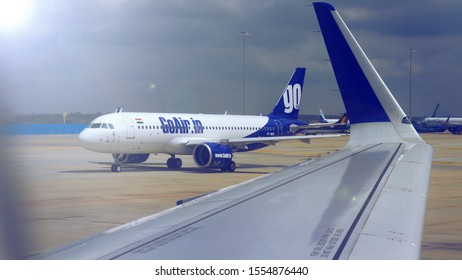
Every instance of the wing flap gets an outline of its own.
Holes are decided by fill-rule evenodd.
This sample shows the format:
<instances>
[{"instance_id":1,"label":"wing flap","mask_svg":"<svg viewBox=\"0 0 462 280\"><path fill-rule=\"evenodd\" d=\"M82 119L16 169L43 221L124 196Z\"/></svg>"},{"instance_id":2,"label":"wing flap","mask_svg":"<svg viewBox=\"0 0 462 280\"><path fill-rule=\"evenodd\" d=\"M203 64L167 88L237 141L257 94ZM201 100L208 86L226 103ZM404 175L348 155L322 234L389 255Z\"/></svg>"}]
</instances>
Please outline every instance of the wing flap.
<instances>
[{"instance_id":1,"label":"wing flap","mask_svg":"<svg viewBox=\"0 0 462 280\"><path fill-rule=\"evenodd\" d=\"M354 259L364 259L366 255L368 259L418 259L420 255L421 234L424 226L424 210L426 206L432 151L430 146L423 144L408 144L396 164L375 204L375 206L362 231L349 258Z\"/></svg>"}]
</instances>

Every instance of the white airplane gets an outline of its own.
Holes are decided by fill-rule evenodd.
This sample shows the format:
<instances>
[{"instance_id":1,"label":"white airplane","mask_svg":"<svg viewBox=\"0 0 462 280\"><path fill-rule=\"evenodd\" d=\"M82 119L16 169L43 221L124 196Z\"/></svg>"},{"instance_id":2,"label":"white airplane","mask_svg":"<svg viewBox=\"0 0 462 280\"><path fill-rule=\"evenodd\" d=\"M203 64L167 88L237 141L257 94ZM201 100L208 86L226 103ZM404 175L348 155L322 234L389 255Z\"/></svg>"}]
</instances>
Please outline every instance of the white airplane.
<instances>
[{"instance_id":1,"label":"white airplane","mask_svg":"<svg viewBox=\"0 0 462 280\"><path fill-rule=\"evenodd\" d=\"M458 117L452 117L448 116L450 117L429 117L425 118L421 121L419 123L427 125L441 124L458 125L462 125L462 118Z\"/></svg>"},{"instance_id":2,"label":"white airplane","mask_svg":"<svg viewBox=\"0 0 462 280\"><path fill-rule=\"evenodd\" d=\"M429 127L430 126L434 126L443 125L449 127L447 126L454 125L462 125L462 118L458 117L449 117L451 116L445 117L435 117L440 104L437 104L431 117L426 117L422 120L418 122L418 125L421 125Z\"/></svg>"},{"instance_id":3,"label":"white airplane","mask_svg":"<svg viewBox=\"0 0 462 280\"><path fill-rule=\"evenodd\" d=\"M309 125L305 126L294 126L291 128L295 129L299 129L304 128L306 129L304 133L305 135L320 134L329 134L342 133L344 134L349 133L350 125L348 117L349 116L345 113L342 117L335 122L315 123L309 123Z\"/></svg>"},{"instance_id":4,"label":"white airplane","mask_svg":"<svg viewBox=\"0 0 462 280\"><path fill-rule=\"evenodd\" d=\"M318 123L311 123L311 122L306 125L297 125L295 124L291 126L291 131L300 131L301 129L305 129L304 133L305 135L326 134L333 134L340 133L344 134L349 133L350 124L347 113L345 113L337 120L329 119L325 119L321 109L320 111L320 117L321 121Z\"/></svg>"},{"instance_id":5,"label":"white airplane","mask_svg":"<svg viewBox=\"0 0 462 280\"><path fill-rule=\"evenodd\" d=\"M306 68L296 68L274 109L268 116L261 116L202 114L143 113L117 111L114 113L101 116L92 121L89 126L80 133L78 137L81 146L92 151L113 154L115 162L110 169L114 172L120 172L122 164L129 163L141 163L147 160L150 154L164 153L171 155L167 162L168 168L178 168L182 167L182 160L175 155L192 155L196 164L201 167L214 168L219 168L223 171L233 172L236 167L233 157L233 152L244 152L259 149L283 140L308 140L314 138L330 137L328 135L320 136L295 136L304 129L293 130L293 126L307 125L306 121L298 120L299 108ZM340 135L329 135L331 137Z\"/></svg>"},{"instance_id":6,"label":"white airplane","mask_svg":"<svg viewBox=\"0 0 462 280\"><path fill-rule=\"evenodd\" d=\"M189 201L166 211L131 222L78 242L35 257L53 259L181 259L252 259L259 260L270 259L285 260L304 259L419 259L433 149L422 140L334 7L326 3L314 3L314 7L351 125L351 133L348 144L341 150L318 159L305 162Z\"/></svg>"}]
</instances>

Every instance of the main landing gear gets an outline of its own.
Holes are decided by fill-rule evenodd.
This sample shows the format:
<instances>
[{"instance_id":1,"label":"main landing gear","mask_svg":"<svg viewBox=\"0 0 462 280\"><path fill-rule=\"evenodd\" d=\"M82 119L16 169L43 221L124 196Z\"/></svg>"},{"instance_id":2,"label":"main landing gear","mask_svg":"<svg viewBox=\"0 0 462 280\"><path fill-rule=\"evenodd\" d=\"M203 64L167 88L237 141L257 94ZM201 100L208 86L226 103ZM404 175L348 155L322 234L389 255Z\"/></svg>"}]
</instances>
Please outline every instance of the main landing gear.
<instances>
[{"instance_id":1,"label":"main landing gear","mask_svg":"<svg viewBox=\"0 0 462 280\"><path fill-rule=\"evenodd\" d=\"M232 160L229 164L229 165L221 167L221 171L226 172L234 172L236 168L236 163L233 161Z\"/></svg>"},{"instance_id":2,"label":"main landing gear","mask_svg":"<svg viewBox=\"0 0 462 280\"><path fill-rule=\"evenodd\" d=\"M173 169L178 169L182 167L182 160L179 158L175 158L175 157L173 154L167 161L167 167Z\"/></svg>"}]
</instances>

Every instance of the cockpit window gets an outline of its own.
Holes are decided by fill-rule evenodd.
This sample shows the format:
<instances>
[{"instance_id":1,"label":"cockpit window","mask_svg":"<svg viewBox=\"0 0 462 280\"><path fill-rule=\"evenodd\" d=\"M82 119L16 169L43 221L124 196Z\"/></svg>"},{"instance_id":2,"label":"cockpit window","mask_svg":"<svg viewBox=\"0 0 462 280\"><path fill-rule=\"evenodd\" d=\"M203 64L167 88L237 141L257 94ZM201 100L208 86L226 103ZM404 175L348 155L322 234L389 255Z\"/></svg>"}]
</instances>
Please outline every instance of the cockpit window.
<instances>
[{"instance_id":1,"label":"cockpit window","mask_svg":"<svg viewBox=\"0 0 462 280\"><path fill-rule=\"evenodd\" d=\"M110 123L90 123L90 125L88 127L92 129L98 128L109 129L114 129L114 125Z\"/></svg>"},{"instance_id":2,"label":"cockpit window","mask_svg":"<svg viewBox=\"0 0 462 280\"><path fill-rule=\"evenodd\" d=\"M93 128L91 129L96 128L100 128L101 127L101 123L94 123L92 124L91 124L90 128Z\"/></svg>"}]
</instances>

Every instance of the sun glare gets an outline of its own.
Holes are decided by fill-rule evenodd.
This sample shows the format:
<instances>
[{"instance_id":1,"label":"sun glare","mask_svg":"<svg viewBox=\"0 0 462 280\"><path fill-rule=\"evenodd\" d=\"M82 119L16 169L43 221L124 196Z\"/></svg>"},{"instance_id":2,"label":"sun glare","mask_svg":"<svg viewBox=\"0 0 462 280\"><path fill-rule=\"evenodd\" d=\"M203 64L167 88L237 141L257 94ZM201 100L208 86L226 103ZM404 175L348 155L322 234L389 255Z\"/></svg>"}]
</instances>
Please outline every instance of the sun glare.
<instances>
[{"instance_id":1,"label":"sun glare","mask_svg":"<svg viewBox=\"0 0 462 280\"><path fill-rule=\"evenodd\" d=\"M32 0L0 0L0 31L10 31L19 29L25 25L29 19L31 15L33 6Z\"/></svg>"}]
</instances>

